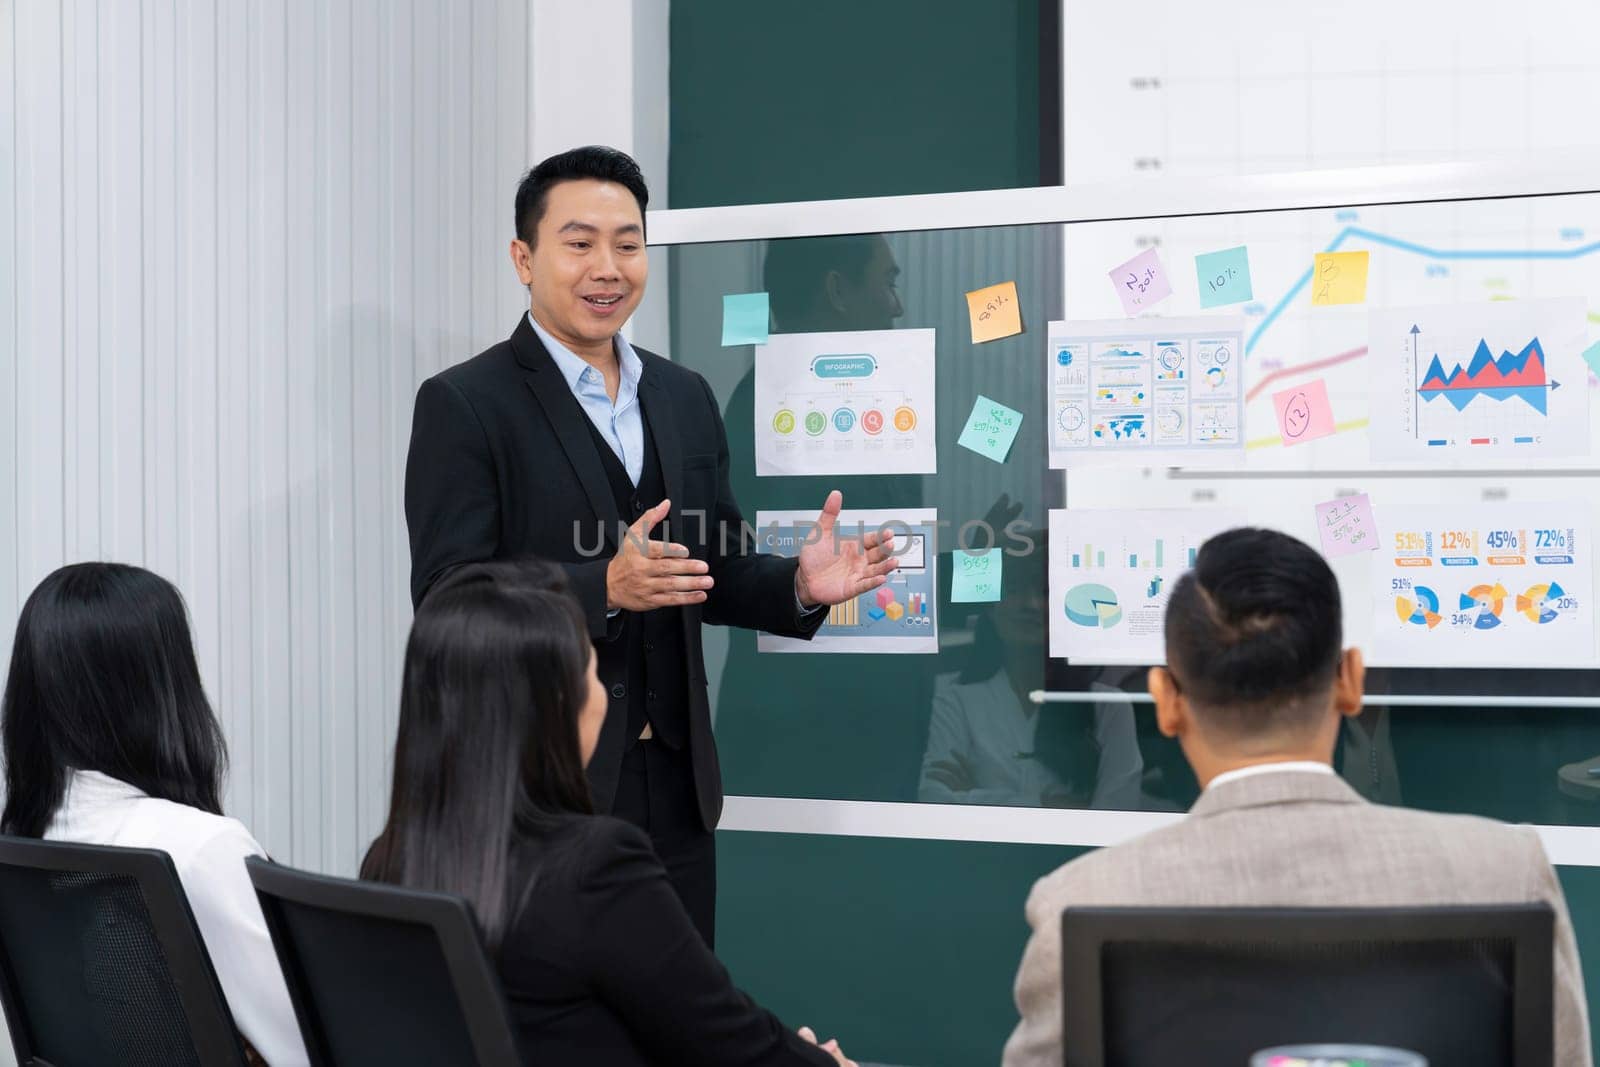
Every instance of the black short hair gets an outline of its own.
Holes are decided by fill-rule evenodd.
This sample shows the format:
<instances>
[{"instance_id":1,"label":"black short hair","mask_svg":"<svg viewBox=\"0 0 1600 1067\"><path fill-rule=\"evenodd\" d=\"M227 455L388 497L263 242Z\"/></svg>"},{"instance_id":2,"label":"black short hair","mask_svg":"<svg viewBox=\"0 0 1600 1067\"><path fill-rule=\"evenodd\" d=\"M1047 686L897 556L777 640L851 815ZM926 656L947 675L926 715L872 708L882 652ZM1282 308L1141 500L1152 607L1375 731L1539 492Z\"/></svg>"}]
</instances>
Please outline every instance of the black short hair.
<instances>
[{"instance_id":1,"label":"black short hair","mask_svg":"<svg viewBox=\"0 0 1600 1067\"><path fill-rule=\"evenodd\" d=\"M855 282L861 281L882 237L878 234L855 234L823 237L781 239L769 242L763 268L763 283L768 295L773 315L781 326L809 313L823 297L825 277L834 270Z\"/></svg>"},{"instance_id":2,"label":"black short hair","mask_svg":"<svg viewBox=\"0 0 1600 1067\"><path fill-rule=\"evenodd\" d=\"M614 182L627 188L637 201L642 219L648 203L648 190L638 163L628 154L609 146L591 145L572 149L547 158L528 171L520 182L516 196L514 224L517 236L531 247L535 244L538 226L545 213L549 189L562 182L587 179Z\"/></svg>"},{"instance_id":3,"label":"black short hair","mask_svg":"<svg viewBox=\"0 0 1600 1067\"><path fill-rule=\"evenodd\" d=\"M1194 567L1175 584L1165 613L1165 641L1169 669L1204 725L1232 737L1305 732L1319 722L1341 660L1342 632L1340 594L1336 578L1321 555L1299 540L1272 530L1239 527L1210 538L1198 552Z\"/></svg>"}]
</instances>

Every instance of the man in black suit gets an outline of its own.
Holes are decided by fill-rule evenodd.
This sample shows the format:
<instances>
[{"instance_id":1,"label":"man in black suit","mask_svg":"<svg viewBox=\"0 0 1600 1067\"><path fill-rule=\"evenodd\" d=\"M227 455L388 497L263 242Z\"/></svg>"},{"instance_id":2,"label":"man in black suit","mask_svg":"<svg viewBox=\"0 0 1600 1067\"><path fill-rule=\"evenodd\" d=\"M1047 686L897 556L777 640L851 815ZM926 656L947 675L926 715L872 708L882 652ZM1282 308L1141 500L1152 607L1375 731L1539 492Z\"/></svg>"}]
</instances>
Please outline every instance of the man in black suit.
<instances>
[{"instance_id":1,"label":"man in black suit","mask_svg":"<svg viewBox=\"0 0 1600 1067\"><path fill-rule=\"evenodd\" d=\"M809 638L824 622L827 607L881 585L894 565L892 537L869 531L858 541L835 535L842 494L830 492L812 534L795 559L758 554L730 488L728 444L714 395L699 374L629 344L619 332L643 295L648 272L644 224L647 189L635 161L614 149L587 146L547 159L529 172L518 189L511 258L531 303L509 339L423 383L417 396L406 476L405 504L412 551L412 596L417 604L440 575L468 561L537 556L562 564L585 612L611 705L588 773L595 806L644 828L707 944L713 942L715 887L714 829L722 807L721 778L709 713L700 629L702 620Z\"/></svg>"}]
</instances>

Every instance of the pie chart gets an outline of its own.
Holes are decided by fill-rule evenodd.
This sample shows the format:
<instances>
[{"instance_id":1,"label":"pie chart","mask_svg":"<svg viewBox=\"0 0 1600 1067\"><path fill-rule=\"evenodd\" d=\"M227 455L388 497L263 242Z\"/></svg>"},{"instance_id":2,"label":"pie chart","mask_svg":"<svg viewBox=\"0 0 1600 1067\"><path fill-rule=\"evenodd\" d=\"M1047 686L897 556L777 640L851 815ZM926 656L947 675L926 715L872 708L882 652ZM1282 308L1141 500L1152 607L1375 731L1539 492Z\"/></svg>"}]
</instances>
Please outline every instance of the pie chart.
<instances>
[{"instance_id":1,"label":"pie chart","mask_svg":"<svg viewBox=\"0 0 1600 1067\"><path fill-rule=\"evenodd\" d=\"M1439 603L1437 595L1429 587L1417 586L1414 591L1415 599L1401 595L1396 597L1396 611L1401 622L1424 626L1432 630L1443 618L1439 613Z\"/></svg>"},{"instance_id":2,"label":"pie chart","mask_svg":"<svg viewBox=\"0 0 1600 1067\"><path fill-rule=\"evenodd\" d=\"M1093 583L1085 583L1073 587L1066 593L1065 610L1068 620L1077 625L1089 628L1110 629L1121 621L1122 613L1115 591L1104 585Z\"/></svg>"},{"instance_id":3,"label":"pie chart","mask_svg":"<svg viewBox=\"0 0 1600 1067\"><path fill-rule=\"evenodd\" d=\"M1557 612L1549 606L1549 601L1562 599L1566 594L1559 584L1553 582L1534 585L1523 594L1516 598L1516 609L1536 624L1548 624L1558 618Z\"/></svg>"}]
</instances>

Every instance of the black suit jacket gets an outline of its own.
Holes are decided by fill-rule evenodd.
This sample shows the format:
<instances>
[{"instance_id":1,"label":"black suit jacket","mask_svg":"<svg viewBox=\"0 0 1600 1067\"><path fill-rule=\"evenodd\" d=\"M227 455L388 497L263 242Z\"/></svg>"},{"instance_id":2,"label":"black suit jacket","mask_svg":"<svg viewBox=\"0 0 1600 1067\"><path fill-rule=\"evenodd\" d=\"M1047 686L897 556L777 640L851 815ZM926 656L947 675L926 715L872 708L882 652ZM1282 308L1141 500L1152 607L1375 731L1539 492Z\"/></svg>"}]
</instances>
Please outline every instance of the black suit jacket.
<instances>
[{"instance_id":1,"label":"black suit jacket","mask_svg":"<svg viewBox=\"0 0 1600 1067\"><path fill-rule=\"evenodd\" d=\"M423 382L417 396L406 473L405 506L411 546L413 603L445 572L464 563L537 556L564 566L598 651L598 674L610 693L625 682L627 669L620 617L606 616L606 570L626 530L580 404L524 315L510 339ZM701 817L707 830L715 827L722 804L720 771L711 727L700 622L743 626L795 637L810 637L826 618L823 611L802 615L792 592L797 561L757 553L730 488L728 445L716 400L702 376L636 346L643 367L638 391L672 508L667 522L672 538L709 564L714 585L705 604L667 610L680 616L687 656L689 741ZM588 771L598 811L610 811L626 742L627 716L622 703L614 698Z\"/></svg>"},{"instance_id":2,"label":"black suit jacket","mask_svg":"<svg viewBox=\"0 0 1600 1067\"><path fill-rule=\"evenodd\" d=\"M724 967L702 941L642 830L607 816L572 816L550 831L522 840L514 849L508 899L520 903L503 940L498 966L524 1061L529 1064L664 1065L738 1065L742 1067L831 1067L834 1060L736 989Z\"/></svg>"}]
</instances>

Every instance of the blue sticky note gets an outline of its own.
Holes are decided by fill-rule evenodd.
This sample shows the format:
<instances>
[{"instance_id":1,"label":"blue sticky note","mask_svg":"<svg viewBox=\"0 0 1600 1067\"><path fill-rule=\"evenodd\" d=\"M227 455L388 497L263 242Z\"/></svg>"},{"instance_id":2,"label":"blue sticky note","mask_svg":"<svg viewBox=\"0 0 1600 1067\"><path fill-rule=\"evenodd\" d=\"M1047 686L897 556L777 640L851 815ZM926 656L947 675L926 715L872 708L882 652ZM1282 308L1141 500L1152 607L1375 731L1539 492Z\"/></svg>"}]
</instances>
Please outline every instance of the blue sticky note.
<instances>
[{"instance_id":1,"label":"blue sticky note","mask_svg":"<svg viewBox=\"0 0 1600 1067\"><path fill-rule=\"evenodd\" d=\"M1600 342L1597 342L1583 351L1582 356L1591 371L1598 377L1600 377Z\"/></svg>"},{"instance_id":2,"label":"blue sticky note","mask_svg":"<svg viewBox=\"0 0 1600 1067\"><path fill-rule=\"evenodd\" d=\"M1003 554L1001 548L991 548L985 552L974 554L959 549L952 554L952 603L977 603L996 602L1000 601L1003 564Z\"/></svg>"},{"instance_id":3,"label":"blue sticky note","mask_svg":"<svg viewBox=\"0 0 1600 1067\"><path fill-rule=\"evenodd\" d=\"M1201 307L1208 308L1248 301L1253 297L1246 245L1229 249L1195 256Z\"/></svg>"},{"instance_id":4,"label":"blue sticky note","mask_svg":"<svg viewBox=\"0 0 1600 1067\"><path fill-rule=\"evenodd\" d=\"M769 339L769 301L767 292L740 294L728 294L723 297L723 317L722 346L728 346L751 344L766 344Z\"/></svg>"},{"instance_id":5,"label":"blue sticky note","mask_svg":"<svg viewBox=\"0 0 1600 1067\"><path fill-rule=\"evenodd\" d=\"M997 463L1004 463L1022 423L1023 415L1019 412L979 394L957 443Z\"/></svg>"}]
</instances>

